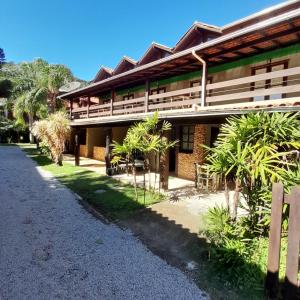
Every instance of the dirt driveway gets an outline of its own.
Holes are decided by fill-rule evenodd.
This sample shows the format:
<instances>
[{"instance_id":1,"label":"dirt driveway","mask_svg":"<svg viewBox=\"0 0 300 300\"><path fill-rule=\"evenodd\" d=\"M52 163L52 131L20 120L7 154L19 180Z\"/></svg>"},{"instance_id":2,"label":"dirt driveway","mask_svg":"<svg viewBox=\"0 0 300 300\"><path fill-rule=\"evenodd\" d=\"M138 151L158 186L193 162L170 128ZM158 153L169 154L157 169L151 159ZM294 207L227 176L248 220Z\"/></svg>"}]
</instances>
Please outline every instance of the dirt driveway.
<instances>
[{"instance_id":1,"label":"dirt driveway","mask_svg":"<svg viewBox=\"0 0 300 300\"><path fill-rule=\"evenodd\" d=\"M150 252L128 231L123 231L112 224L105 224L93 217L80 206L72 193L62 186L47 173L42 171L17 147L0 147L0 299L183 299L200 299L204 298L202 291L181 272Z\"/></svg>"}]
</instances>

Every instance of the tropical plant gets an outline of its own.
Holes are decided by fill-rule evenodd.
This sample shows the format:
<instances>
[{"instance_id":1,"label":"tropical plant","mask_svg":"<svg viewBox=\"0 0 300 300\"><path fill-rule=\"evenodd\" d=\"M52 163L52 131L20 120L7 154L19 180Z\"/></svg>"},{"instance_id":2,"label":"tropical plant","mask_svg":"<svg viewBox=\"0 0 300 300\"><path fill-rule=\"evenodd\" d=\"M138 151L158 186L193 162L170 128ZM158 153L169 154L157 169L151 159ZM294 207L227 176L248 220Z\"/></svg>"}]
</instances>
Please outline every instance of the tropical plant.
<instances>
[{"instance_id":1,"label":"tropical plant","mask_svg":"<svg viewBox=\"0 0 300 300\"><path fill-rule=\"evenodd\" d=\"M145 194L145 170L149 175L149 189L151 189L150 172L150 155L160 156L166 152L171 147L175 145L176 141L168 141L164 136L165 132L171 130L171 124L166 121L159 123L158 113L156 112L152 116L147 118L143 121L135 124L129 128L122 144L120 144L114 141L112 144L113 148L112 152L114 156L111 163L115 164L123 161L127 166L131 164L134 180L134 184L136 191L136 196L137 198L136 175L135 157L137 153L143 154L144 162L144 196Z\"/></svg>"},{"instance_id":2,"label":"tropical plant","mask_svg":"<svg viewBox=\"0 0 300 300\"><path fill-rule=\"evenodd\" d=\"M10 98L10 102L13 102L14 114L18 123L24 124L28 124L30 132L30 142L33 143L33 136L31 132L32 125L35 120L46 117L48 112L48 103L53 113L57 107L57 99L59 87L73 79L71 71L63 65L52 65L41 59L38 59L32 62L28 62L17 64L7 64L2 68L2 72L5 79L11 81L13 85Z\"/></svg>"},{"instance_id":3,"label":"tropical plant","mask_svg":"<svg viewBox=\"0 0 300 300\"><path fill-rule=\"evenodd\" d=\"M63 155L62 156L65 146L65 142L68 137L70 133L70 122L66 113L62 111L57 112L49 115L47 119L42 120L34 122L32 133L42 142L44 147L48 147L51 153L51 157L56 164L60 166L62 165Z\"/></svg>"},{"instance_id":4,"label":"tropical plant","mask_svg":"<svg viewBox=\"0 0 300 300\"><path fill-rule=\"evenodd\" d=\"M253 230L260 230L265 228L261 222L267 225L268 214L269 216L271 184L274 182L282 181L287 188L300 182L299 171L299 162L295 158L294 151L300 148L300 139L299 114L285 113L274 113L261 112L257 113L253 113L239 117L231 117L227 121L220 129L220 133L213 148L206 147L208 150L207 162L211 170L216 173L221 174L225 177L225 182L229 178L235 182L235 190L233 214L232 216L235 220L240 192L242 193L246 201L245 209L248 210L249 227Z\"/></svg>"},{"instance_id":5,"label":"tropical plant","mask_svg":"<svg viewBox=\"0 0 300 300\"><path fill-rule=\"evenodd\" d=\"M0 79L0 98L9 98L11 94L13 87L13 85L11 81L7 79Z\"/></svg>"},{"instance_id":6,"label":"tropical plant","mask_svg":"<svg viewBox=\"0 0 300 300\"><path fill-rule=\"evenodd\" d=\"M5 54L3 49L1 47L0 50L0 69L2 65L5 61Z\"/></svg>"},{"instance_id":7,"label":"tropical plant","mask_svg":"<svg viewBox=\"0 0 300 300\"><path fill-rule=\"evenodd\" d=\"M74 78L70 69L63 65L57 64L52 65L50 64L45 70L45 75L44 73L45 80L45 84L47 91L47 96L48 102L50 105L51 111L52 113L56 111L57 107L57 97L59 93L59 88L63 86L65 84L73 80Z\"/></svg>"}]
</instances>

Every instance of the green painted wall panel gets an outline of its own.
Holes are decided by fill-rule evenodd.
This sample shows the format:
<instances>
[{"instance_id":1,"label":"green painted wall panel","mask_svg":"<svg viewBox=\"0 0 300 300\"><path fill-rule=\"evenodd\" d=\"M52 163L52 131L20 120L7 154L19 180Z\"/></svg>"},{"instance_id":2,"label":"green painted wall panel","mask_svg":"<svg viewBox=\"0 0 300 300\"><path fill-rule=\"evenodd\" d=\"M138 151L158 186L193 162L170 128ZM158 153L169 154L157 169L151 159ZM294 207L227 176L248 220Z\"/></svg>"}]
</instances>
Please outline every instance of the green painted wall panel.
<instances>
[{"instance_id":1,"label":"green painted wall panel","mask_svg":"<svg viewBox=\"0 0 300 300\"><path fill-rule=\"evenodd\" d=\"M239 60L208 68L208 74L211 74L224 71L235 68L248 65L257 63L271 59L277 58L293 54L300 52L300 44L296 44L294 45L279 49L260 54L245 58ZM150 82L150 88L155 88L159 86L165 85L181 81L190 80L201 77L202 71L200 70L181 75L168 78L157 81ZM138 86L133 88L116 91L117 95L122 95L135 92L141 91L145 89L144 85Z\"/></svg>"}]
</instances>

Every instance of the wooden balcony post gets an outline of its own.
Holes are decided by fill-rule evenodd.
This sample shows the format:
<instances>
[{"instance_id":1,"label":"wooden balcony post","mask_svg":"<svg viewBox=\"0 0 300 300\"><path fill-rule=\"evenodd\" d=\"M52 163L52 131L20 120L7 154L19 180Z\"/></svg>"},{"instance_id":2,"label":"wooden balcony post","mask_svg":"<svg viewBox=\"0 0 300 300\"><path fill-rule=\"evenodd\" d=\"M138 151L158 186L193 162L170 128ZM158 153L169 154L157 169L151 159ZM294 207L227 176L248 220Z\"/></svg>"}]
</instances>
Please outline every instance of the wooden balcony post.
<instances>
[{"instance_id":1,"label":"wooden balcony post","mask_svg":"<svg viewBox=\"0 0 300 300\"><path fill-rule=\"evenodd\" d=\"M149 95L150 84L149 80L146 80L145 87L145 100L144 104L145 108L145 113L149 112L148 111Z\"/></svg>"},{"instance_id":2,"label":"wooden balcony post","mask_svg":"<svg viewBox=\"0 0 300 300\"><path fill-rule=\"evenodd\" d=\"M72 120L72 116L73 104L73 99L71 99L70 102L70 112L69 110L70 115L70 119Z\"/></svg>"},{"instance_id":3,"label":"wooden balcony post","mask_svg":"<svg viewBox=\"0 0 300 300\"><path fill-rule=\"evenodd\" d=\"M111 100L110 105L111 103L110 110L110 114L112 117L113 113L113 104L115 100L115 91L113 88L111 91Z\"/></svg>"},{"instance_id":4,"label":"wooden balcony post","mask_svg":"<svg viewBox=\"0 0 300 300\"><path fill-rule=\"evenodd\" d=\"M206 91L207 75L207 65L206 63L202 65L202 72L201 89L201 107L204 107L206 104Z\"/></svg>"},{"instance_id":5,"label":"wooden balcony post","mask_svg":"<svg viewBox=\"0 0 300 300\"><path fill-rule=\"evenodd\" d=\"M76 129L74 139L74 150L75 162L75 166L79 166L80 164L80 153L79 136L79 131L80 130Z\"/></svg>"},{"instance_id":6,"label":"wooden balcony post","mask_svg":"<svg viewBox=\"0 0 300 300\"><path fill-rule=\"evenodd\" d=\"M88 100L87 111L87 118L89 118L89 114L90 104L90 96L88 96Z\"/></svg>"},{"instance_id":7,"label":"wooden balcony post","mask_svg":"<svg viewBox=\"0 0 300 300\"><path fill-rule=\"evenodd\" d=\"M110 176L111 175L111 145L110 147L112 140L112 130L113 129L109 128L105 130L106 137L106 141L105 154L106 170L106 174Z\"/></svg>"},{"instance_id":8,"label":"wooden balcony post","mask_svg":"<svg viewBox=\"0 0 300 300\"><path fill-rule=\"evenodd\" d=\"M274 183L272 189L272 199L271 218L269 239L269 243L267 273L265 284L267 294L271 299L275 298L278 292L279 276L280 254L281 237L282 225L282 215L284 195L284 188L282 183Z\"/></svg>"}]
</instances>

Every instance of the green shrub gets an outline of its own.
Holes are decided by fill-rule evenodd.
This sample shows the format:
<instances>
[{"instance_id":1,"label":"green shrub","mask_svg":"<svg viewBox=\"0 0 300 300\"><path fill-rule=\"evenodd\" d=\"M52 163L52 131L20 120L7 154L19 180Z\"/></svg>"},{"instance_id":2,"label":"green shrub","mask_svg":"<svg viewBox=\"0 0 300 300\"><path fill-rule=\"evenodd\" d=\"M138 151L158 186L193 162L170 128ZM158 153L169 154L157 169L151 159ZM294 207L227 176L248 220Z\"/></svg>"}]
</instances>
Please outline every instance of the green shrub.
<instances>
[{"instance_id":1,"label":"green shrub","mask_svg":"<svg viewBox=\"0 0 300 300\"><path fill-rule=\"evenodd\" d=\"M226 284L241 290L254 290L258 292L263 293L264 282L267 271L267 266L269 239L266 237L257 237L254 235L250 236L246 229L248 218L239 218L235 223L231 220L228 212L225 208L219 207L215 207L210 209L203 217L204 223L204 230L201 232L209 239L209 253L208 258L214 267L212 269L215 276ZM287 238L283 237L281 241L281 252L279 278L283 281L285 274L285 268L287 249Z\"/></svg>"}]
</instances>

